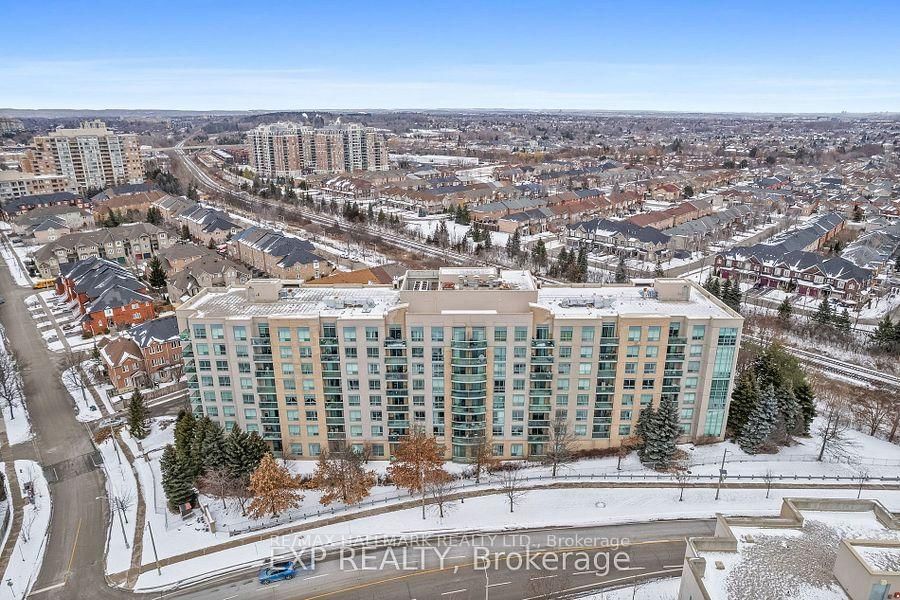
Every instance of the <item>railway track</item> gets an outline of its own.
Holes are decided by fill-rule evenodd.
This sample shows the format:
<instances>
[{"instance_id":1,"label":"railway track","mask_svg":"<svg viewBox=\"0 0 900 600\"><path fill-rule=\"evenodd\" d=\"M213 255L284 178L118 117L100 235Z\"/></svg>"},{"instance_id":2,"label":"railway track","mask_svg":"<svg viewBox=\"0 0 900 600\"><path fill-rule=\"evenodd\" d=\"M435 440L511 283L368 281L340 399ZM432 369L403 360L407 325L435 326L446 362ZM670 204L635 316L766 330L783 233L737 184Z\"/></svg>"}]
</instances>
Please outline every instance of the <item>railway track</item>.
<instances>
[{"instance_id":1,"label":"railway track","mask_svg":"<svg viewBox=\"0 0 900 600\"><path fill-rule=\"evenodd\" d=\"M786 350L800 360L825 372L837 374L849 379L869 384L883 386L885 385L900 388L900 378L893 375L819 354L791 346L783 345ZM764 344L765 341L754 336L746 335L743 337L754 342Z\"/></svg>"}]
</instances>

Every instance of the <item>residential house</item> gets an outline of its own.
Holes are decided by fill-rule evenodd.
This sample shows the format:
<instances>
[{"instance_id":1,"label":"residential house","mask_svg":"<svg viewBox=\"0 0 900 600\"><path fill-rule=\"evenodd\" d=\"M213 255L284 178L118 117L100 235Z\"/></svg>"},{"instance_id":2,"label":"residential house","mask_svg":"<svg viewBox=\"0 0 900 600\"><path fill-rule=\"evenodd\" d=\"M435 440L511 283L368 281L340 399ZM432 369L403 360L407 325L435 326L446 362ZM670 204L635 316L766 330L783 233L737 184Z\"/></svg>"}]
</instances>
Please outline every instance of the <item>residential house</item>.
<instances>
[{"instance_id":1,"label":"residential house","mask_svg":"<svg viewBox=\"0 0 900 600\"><path fill-rule=\"evenodd\" d=\"M170 302L176 306L181 302L195 295L204 288L225 287L236 284L243 284L252 277L249 269L240 263L215 255L203 257L188 263L180 270L170 272L167 276L167 291Z\"/></svg>"},{"instance_id":2,"label":"residential house","mask_svg":"<svg viewBox=\"0 0 900 600\"><path fill-rule=\"evenodd\" d=\"M312 243L298 238L290 237L276 231L272 231L253 226L241 232L232 238L228 244L228 252L229 256L259 271L279 278L308 280L325 276L334 271L334 266L318 254Z\"/></svg>"},{"instance_id":3,"label":"residential house","mask_svg":"<svg viewBox=\"0 0 900 600\"><path fill-rule=\"evenodd\" d=\"M233 236L240 232L242 228L237 224L223 211L197 205L193 208L184 211L179 214L176 220L187 226L191 236L203 245L219 245L224 243Z\"/></svg>"},{"instance_id":4,"label":"residential house","mask_svg":"<svg viewBox=\"0 0 900 600\"><path fill-rule=\"evenodd\" d=\"M77 206L81 207L85 205L83 197L77 194L70 192L57 192L44 194L22 196L5 201L2 205L2 211L4 218L8 220L16 215L20 215L40 207L61 206Z\"/></svg>"},{"instance_id":5,"label":"residential house","mask_svg":"<svg viewBox=\"0 0 900 600\"><path fill-rule=\"evenodd\" d=\"M164 230L149 223L134 223L93 231L75 232L64 235L48 243L34 253L36 267L42 277L49 278L54 277L60 273L60 265L92 257L108 259L124 265L139 266L154 256L162 249L170 246L172 241Z\"/></svg>"},{"instance_id":6,"label":"residential house","mask_svg":"<svg viewBox=\"0 0 900 600\"><path fill-rule=\"evenodd\" d=\"M618 254L652 261L662 258L667 252L670 242L670 237L652 227L643 227L627 221L615 221L599 218L572 224L567 227L567 245L574 248L584 245L607 254Z\"/></svg>"},{"instance_id":7,"label":"residential house","mask_svg":"<svg viewBox=\"0 0 900 600\"><path fill-rule=\"evenodd\" d=\"M134 326L115 338L102 340L98 345L107 373L113 386L120 392L180 380L183 371L182 354L177 320L173 313Z\"/></svg>"}]
</instances>

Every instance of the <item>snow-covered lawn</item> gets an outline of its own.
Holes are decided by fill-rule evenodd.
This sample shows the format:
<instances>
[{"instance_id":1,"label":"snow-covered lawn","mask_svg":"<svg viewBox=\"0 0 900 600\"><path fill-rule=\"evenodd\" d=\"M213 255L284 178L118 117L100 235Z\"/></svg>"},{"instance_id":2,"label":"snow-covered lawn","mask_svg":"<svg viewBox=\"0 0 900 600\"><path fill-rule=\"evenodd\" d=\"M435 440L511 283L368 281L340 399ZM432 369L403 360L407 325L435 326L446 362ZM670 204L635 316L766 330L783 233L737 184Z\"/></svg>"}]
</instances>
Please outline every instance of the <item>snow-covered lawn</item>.
<instances>
[{"instance_id":1,"label":"snow-covered lawn","mask_svg":"<svg viewBox=\"0 0 900 600\"><path fill-rule=\"evenodd\" d=\"M442 215L434 215L434 216L411 219L406 223L406 229L413 234L424 238L432 235L439 226L440 222L444 221L446 224L451 244L463 238L471 229L471 225L462 225L455 222ZM496 248L504 248L509 238L509 234L497 231L491 231L491 237L492 245Z\"/></svg>"},{"instance_id":2,"label":"snow-covered lawn","mask_svg":"<svg viewBox=\"0 0 900 600\"><path fill-rule=\"evenodd\" d=\"M676 600L678 596L680 578L672 578L658 579L635 585L619 588L604 592L592 594L581 597L582 600Z\"/></svg>"},{"instance_id":3,"label":"snow-covered lawn","mask_svg":"<svg viewBox=\"0 0 900 600\"><path fill-rule=\"evenodd\" d=\"M13 401L12 407L7 401L0 402L0 410L3 420L8 443L14 445L31 440L34 435L32 430L25 397L20 379L18 399ZM6 355L7 341L3 327L0 324L0 354Z\"/></svg>"},{"instance_id":4,"label":"snow-covered lawn","mask_svg":"<svg viewBox=\"0 0 900 600\"><path fill-rule=\"evenodd\" d=\"M354 520L281 536L274 529L272 538L181 562L177 568L163 569L162 576L153 571L142 574L138 582L138 590L173 584L183 578L271 557L273 542L282 546L314 544L338 544L386 535L410 535L480 530L497 531L550 526L600 525L682 518L710 518L719 512L731 515L777 515L784 497L856 497L856 490L773 490L767 500L764 490L723 490L719 501L714 501L715 491L711 489L690 489L685 491L683 502L678 502L678 489L588 488L579 490L563 489L530 491L515 505L515 512L510 513L507 499L502 494L473 498L445 507L445 519L440 519L435 509L430 509L423 521L419 507ZM879 491L866 496L876 497L890 509L900 508L900 491ZM144 563L153 561L145 547Z\"/></svg>"},{"instance_id":5,"label":"snow-covered lawn","mask_svg":"<svg viewBox=\"0 0 900 600\"><path fill-rule=\"evenodd\" d=\"M137 484L130 466L121 449L117 452L112 439L108 438L99 447L102 456L104 469L106 473L106 483L107 501L111 507L110 513L111 519L106 556L106 568L108 573L119 573L127 570L131 563L131 555L134 539L138 498Z\"/></svg>"},{"instance_id":6,"label":"snow-covered lawn","mask_svg":"<svg viewBox=\"0 0 900 600\"><path fill-rule=\"evenodd\" d=\"M9 247L5 244L0 244L0 253L13 279L17 285L24 287L31 287L33 283L31 278L20 262L19 258L15 252L10 251Z\"/></svg>"},{"instance_id":7,"label":"snow-covered lawn","mask_svg":"<svg viewBox=\"0 0 900 600\"><path fill-rule=\"evenodd\" d=\"M29 503L26 499L23 511L21 533L15 541L15 547L3 578L5 587L11 587L12 597L23 598L28 595L40 570L46 546L51 510L51 500L47 483L40 466L35 461L17 460L14 464L20 489L12 491L21 495L23 499L27 497L24 486L28 482L32 482L34 490L34 504ZM6 584L7 579L13 582L12 587Z\"/></svg>"}]
</instances>

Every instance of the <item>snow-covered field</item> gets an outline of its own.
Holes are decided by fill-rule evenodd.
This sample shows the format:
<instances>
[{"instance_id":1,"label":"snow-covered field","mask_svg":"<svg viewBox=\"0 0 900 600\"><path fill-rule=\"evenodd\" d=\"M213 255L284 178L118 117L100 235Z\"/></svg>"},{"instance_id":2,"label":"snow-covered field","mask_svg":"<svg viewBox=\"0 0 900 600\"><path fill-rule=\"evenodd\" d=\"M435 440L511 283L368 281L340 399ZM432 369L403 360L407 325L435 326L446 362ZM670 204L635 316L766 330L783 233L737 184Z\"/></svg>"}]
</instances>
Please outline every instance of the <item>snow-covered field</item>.
<instances>
[{"instance_id":1,"label":"snow-covered field","mask_svg":"<svg viewBox=\"0 0 900 600\"><path fill-rule=\"evenodd\" d=\"M10 250L9 246L5 244L0 244L0 253L13 279L17 285L24 287L31 287L33 283L31 278L22 266L16 253Z\"/></svg>"},{"instance_id":2,"label":"snow-covered field","mask_svg":"<svg viewBox=\"0 0 900 600\"><path fill-rule=\"evenodd\" d=\"M463 238L472 227L469 225L461 225L440 215L435 215L428 217L412 218L407 221L406 228L410 232L423 238L430 236L437 230L441 221L446 222L448 232L451 244ZM510 235L509 234L497 231L491 231L491 242L495 248L504 248Z\"/></svg>"},{"instance_id":3,"label":"snow-covered field","mask_svg":"<svg viewBox=\"0 0 900 600\"><path fill-rule=\"evenodd\" d=\"M106 473L106 484L107 502L111 505L108 541L106 551L106 568L108 573L116 573L126 571L130 566L136 523L138 496L137 484L130 465L120 449L116 451L111 437L98 446L102 456L104 469Z\"/></svg>"},{"instance_id":4,"label":"snow-covered field","mask_svg":"<svg viewBox=\"0 0 900 600\"><path fill-rule=\"evenodd\" d=\"M70 395L75 407L77 420L84 422L93 421L116 412L110 397L112 386L95 378L95 371L92 367L90 359L82 363L82 371L87 378L83 383L86 385L82 388L81 375L73 373L74 367L65 370L61 375L63 383ZM100 398L101 406L97 406L91 393L87 386L88 384L92 385Z\"/></svg>"},{"instance_id":5,"label":"snow-covered field","mask_svg":"<svg viewBox=\"0 0 900 600\"><path fill-rule=\"evenodd\" d=\"M2 414L6 435L10 446L28 441L32 439L34 435L32 430L25 397L23 393L18 393L18 399L13 401L13 406L10 406L8 402L4 401L1 403L0 410ZM6 354L7 342L3 328L0 325L0 353ZM22 388L20 384L19 391L21 392Z\"/></svg>"},{"instance_id":6,"label":"snow-covered field","mask_svg":"<svg viewBox=\"0 0 900 600\"><path fill-rule=\"evenodd\" d=\"M14 464L20 489L11 493L18 493L25 499L25 482L32 482L34 489L34 504L26 502L23 511L22 529L15 542L15 547L11 555L15 558L10 560L3 577L4 587L10 587L11 598L25 598L29 593L40 570L46 546L51 510L51 500L47 483L40 466L33 461L17 460ZM12 586L7 585L6 581L12 581Z\"/></svg>"}]
</instances>

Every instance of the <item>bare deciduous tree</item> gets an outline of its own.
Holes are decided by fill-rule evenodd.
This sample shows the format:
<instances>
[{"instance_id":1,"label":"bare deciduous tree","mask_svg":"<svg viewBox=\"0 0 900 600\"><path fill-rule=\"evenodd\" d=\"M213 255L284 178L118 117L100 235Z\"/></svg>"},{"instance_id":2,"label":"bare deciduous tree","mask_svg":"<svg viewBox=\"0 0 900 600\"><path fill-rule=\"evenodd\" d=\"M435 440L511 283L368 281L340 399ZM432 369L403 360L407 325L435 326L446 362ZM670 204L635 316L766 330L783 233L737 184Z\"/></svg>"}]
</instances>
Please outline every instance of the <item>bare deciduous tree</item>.
<instances>
[{"instance_id":1,"label":"bare deciduous tree","mask_svg":"<svg viewBox=\"0 0 900 600\"><path fill-rule=\"evenodd\" d=\"M817 460L822 461L826 453L837 458L850 458L850 452L854 446L847 433L850 428L850 423L848 403L845 397L827 388L820 390L818 395L821 400L820 415L824 418L824 422L815 429L815 434L821 438L821 444Z\"/></svg>"},{"instance_id":2,"label":"bare deciduous tree","mask_svg":"<svg viewBox=\"0 0 900 600\"><path fill-rule=\"evenodd\" d=\"M875 390L861 389L854 401L853 412L857 425L870 435L875 437L884 424L886 425L900 407L895 392L880 388Z\"/></svg>"},{"instance_id":3,"label":"bare deciduous tree","mask_svg":"<svg viewBox=\"0 0 900 600\"><path fill-rule=\"evenodd\" d=\"M231 475L228 469L224 467L215 467L217 468L208 469L200 479L197 486L212 497L221 499L224 510L227 508L226 499L232 495L236 486L236 481Z\"/></svg>"},{"instance_id":4,"label":"bare deciduous tree","mask_svg":"<svg viewBox=\"0 0 900 600\"><path fill-rule=\"evenodd\" d=\"M490 471L492 467L496 464L497 460L493 453L493 445L490 437L486 435L478 437L472 449L472 460L471 465L474 472L475 480L476 484L480 482L481 475Z\"/></svg>"},{"instance_id":5,"label":"bare deciduous tree","mask_svg":"<svg viewBox=\"0 0 900 600\"><path fill-rule=\"evenodd\" d=\"M123 490L116 490L113 497L113 505L116 510L119 510L122 517L125 523L129 523L127 516L128 509L135 505L136 499L135 493L133 489L125 489Z\"/></svg>"},{"instance_id":6,"label":"bare deciduous tree","mask_svg":"<svg viewBox=\"0 0 900 600\"><path fill-rule=\"evenodd\" d=\"M672 474L679 488L680 493L679 496L679 502L683 501L683 497L684 491L691 477L691 474L686 465L678 464L672 468Z\"/></svg>"},{"instance_id":7,"label":"bare deciduous tree","mask_svg":"<svg viewBox=\"0 0 900 600\"><path fill-rule=\"evenodd\" d=\"M564 464L571 462L574 458L574 451L575 437L569 426L567 421L561 414L557 413L551 423L549 431L549 439L545 446L544 463L551 466L552 477L556 477L559 467Z\"/></svg>"},{"instance_id":8,"label":"bare deciduous tree","mask_svg":"<svg viewBox=\"0 0 900 600\"><path fill-rule=\"evenodd\" d=\"M448 476L431 482L428 486L428 494L431 499L431 503L433 507L437 508L440 520L445 517L445 513L449 511L452 505L450 503L452 495L455 491L456 487L456 482L452 477Z\"/></svg>"},{"instance_id":9,"label":"bare deciduous tree","mask_svg":"<svg viewBox=\"0 0 900 600\"><path fill-rule=\"evenodd\" d=\"M525 481L520 469L508 469L502 470L495 474L495 478L499 485L502 494L507 498L511 513L514 512L514 505L518 502L526 495L527 491L524 487Z\"/></svg>"},{"instance_id":10,"label":"bare deciduous tree","mask_svg":"<svg viewBox=\"0 0 900 600\"><path fill-rule=\"evenodd\" d=\"M775 476L771 470L772 469L767 469L763 476L763 481L766 487L766 498L769 498L771 489L775 478Z\"/></svg>"},{"instance_id":11,"label":"bare deciduous tree","mask_svg":"<svg viewBox=\"0 0 900 600\"><path fill-rule=\"evenodd\" d=\"M89 383L81 365L87 358L86 353L78 351L68 351L63 354L61 362L61 366L63 370L63 380L67 387L75 389L80 389L85 406L88 402L86 389Z\"/></svg>"},{"instance_id":12,"label":"bare deciduous tree","mask_svg":"<svg viewBox=\"0 0 900 600\"><path fill-rule=\"evenodd\" d=\"M868 482L870 476L868 467L863 466L857 467L855 478L858 483L858 492L857 499L861 498L861 494L865 484Z\"/></svg>"},{"instance_id":13,"label":"bare deciduous tree","mask_svg":"<svg viewBox=\"0 0 900 600\"><path fill-rule=\"evenodd\" d=\"M15 419L15 408L21 405L22 398L23 394L22 381L19 370L19 365L14 353L8 348L4 351L0 351L0 401L5 404L9 411L11 419Z\"/></svg>"}]
</instances>

